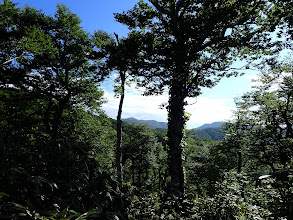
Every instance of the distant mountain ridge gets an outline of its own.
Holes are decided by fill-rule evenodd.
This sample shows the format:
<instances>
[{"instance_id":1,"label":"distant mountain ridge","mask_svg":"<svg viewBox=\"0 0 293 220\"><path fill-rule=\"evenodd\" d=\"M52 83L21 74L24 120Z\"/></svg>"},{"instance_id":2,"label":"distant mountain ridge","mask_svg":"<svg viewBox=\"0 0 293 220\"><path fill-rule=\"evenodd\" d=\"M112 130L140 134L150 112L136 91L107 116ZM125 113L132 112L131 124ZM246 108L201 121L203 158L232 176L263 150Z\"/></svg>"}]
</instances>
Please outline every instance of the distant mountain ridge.
<instances>
[{"instance_id":1,"label":"distant mountain ridge","mask_svg":"<svg viewBox=\"0 0 293 220\"><path fill-rule=\"evenodd\" d=\"M208 128L200 129L193 129L192 133L190 135L193 139L198 140L222 140L224 136L224 131L222 127L206 127Z\"/></svg>"},{"instance_id":2,"label":"distant mountain ridge","mask_svg":"<svg viewBox=\"0 0 293 220\"><path fill-rule=\"evenodd\" d=\"M199 127L193 129L198 130L208 128L216 128L221 127L224 122L222 121L217 121L219 122L214 122L209 124L205 124Z\"/></svg>"},{"instance_id":3,"label":"distant mountain ridge","mask_svg":"<svg viewBox=\"0 0 293 220\"><path fill-rule=\"evenodd\" d=\"M191 128L192 132L190 134L193 139L200 140L222 140L224 134L223 130L221 126L224 122L220 121L219 122L215 122L207 124L205 124L199 127L192 129ZM144 124L148 125L151 129L163 129L161 132L165 133L167 130L167 123L165 122L160 122L153 120L140 120L133 118L128 118L124 119L121 119L125 122L130 124L133 123L136 125L140 124Z\"/></svg>"},{"instance_id":4,"label":"distant mountain ridge","mask_svg":"<svg viewBox=\"0 0 293 220\"><path fill-rule=\"evenodd\" d=\"M153 120L139 120L131 117L131 118L122 119L122 121L132 124L131 123L137 124L135 125L142 124L147 124L151 129L162 128L167 129L167 123L165 122L160 122Z\"/></svg>"},{"instance_id":5,"label":"distant mountain ridge","mask_svg":"<svg viewBox=\"0 0 293 220\"><path fill-rule=\"evenodd\" d=\"M137 124L142 124L140 123L147 124L151 129L162 128L168 129L167 128L167 123L165 122L159 122L155 120L139 120L132 117L130 118L122 119L122 121L132 124L131 123ZM219 122L208 123L210 124L205 124L199 127L193 129L195 130L199 130L207 128L216 128L221 127L221 125L225 122L221 121L217 121Z\"/></svg>"}]
</instances>

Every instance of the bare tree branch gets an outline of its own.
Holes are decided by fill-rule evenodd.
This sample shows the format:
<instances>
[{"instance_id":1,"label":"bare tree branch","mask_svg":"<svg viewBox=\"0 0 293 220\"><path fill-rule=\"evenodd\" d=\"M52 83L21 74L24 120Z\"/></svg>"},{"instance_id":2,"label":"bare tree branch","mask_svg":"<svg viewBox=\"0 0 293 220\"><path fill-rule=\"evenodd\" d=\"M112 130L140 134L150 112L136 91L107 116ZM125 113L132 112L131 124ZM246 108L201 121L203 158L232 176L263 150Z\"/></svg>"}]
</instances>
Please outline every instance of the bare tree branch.
<instances>
[{"instance_id":1,"label":"bare tree branch","mask_svg":"<svg viewBox=\"0 0 293 220\"><path fill-rule=\"evenodd\" d=\"M114 31L114 33L117 43L118 46L119 44L119 38L118 33L117 35Z\"/></svg>"},{"instance_id":2,"label":"bare tree branch","mask_svg":"<svg viewBox=\"0 0 293 220\"><path fill-rule=\"evenodd\" d=\"M0 65L4 65L10 62L12 62L12 61L17 59L21 57L26 53L24 51L20 56L12 58L6 61L2 64Z\"/></svg>"}]
</instances>

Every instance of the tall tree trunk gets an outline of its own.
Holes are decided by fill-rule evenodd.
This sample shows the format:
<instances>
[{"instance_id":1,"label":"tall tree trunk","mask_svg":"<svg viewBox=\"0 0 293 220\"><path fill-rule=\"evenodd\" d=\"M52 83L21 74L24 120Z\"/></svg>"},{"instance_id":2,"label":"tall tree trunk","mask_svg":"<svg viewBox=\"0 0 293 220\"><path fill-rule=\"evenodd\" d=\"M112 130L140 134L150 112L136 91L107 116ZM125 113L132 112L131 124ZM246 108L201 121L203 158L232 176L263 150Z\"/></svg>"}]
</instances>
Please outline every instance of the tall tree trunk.
<instances>
[{"instance_id":1,"label":"tall tree trunk","mask_svg":"<svg viewBox=\"0 0 293 220\"><path fill-rule=\"evenodd\" d=\"M175 190L177 190L182 193L184 193L184 177L182 161L182 148L181 144L183 137L183 131L185 123L184 110L184 99L185 99L183 87L183 83L177 80L173 80L172 85L169 92L168 121L168 131L167 135L168 139L169 155L169 169L171 178L171 182Z\"/></svg>"},{"instance_id":2,"label":"tall tree trunk","mask_svg":"<svg viewBox=\"0 0 293 220\"><path fill-rule=\"evenodd\" d=\"M126 77L124 72L122 73L120 73L121 83L121 91L119 107L117 117L117 136L116 155L116 164L118 181L121 183L123 180L123 174L122 155L122 119L121 121L123 102L124 102L125 88L125 81Z\"/></svg>"},{"instance_id":3,"label":"tall tree trunk","mask_svg":"<svg viewBox=\"0 0 293 220\"><path fill-rule=\"evenodd\" d=\"M70 100L71 96L71 92L69 89L68 93L65 98L58 100L58 105L57 103L55 107L54 105L52 101L53 100L50 100L46 111L43 119L47 130L52 140L56 140L59 133L60 125L61 127L62 116ZM50 114L52 114L51 116L54 118L50 119ZM52 113L49 112L52 111Z\"/></svg>"},{"instance_id":4,"label":"tall tree trunk","mask_svg":"<svg viewBox=\"0 0 293 220\"><path fill-rule=\"evenodd\" d=\"M242 153L240 149L239 148L237 153L238 155L238 162L237 169L237 173L240 173L242 168ZM240 146L237 147L240 148Z\"/></svg>"}]
</instances>

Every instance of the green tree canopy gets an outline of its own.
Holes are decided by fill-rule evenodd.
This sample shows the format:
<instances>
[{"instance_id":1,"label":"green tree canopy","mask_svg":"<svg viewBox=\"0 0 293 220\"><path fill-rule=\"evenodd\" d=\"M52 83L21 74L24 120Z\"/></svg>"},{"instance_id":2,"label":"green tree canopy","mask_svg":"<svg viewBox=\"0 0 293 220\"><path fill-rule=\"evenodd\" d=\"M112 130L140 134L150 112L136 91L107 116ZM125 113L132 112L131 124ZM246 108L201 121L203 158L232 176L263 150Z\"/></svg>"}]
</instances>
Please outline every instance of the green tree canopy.
<instances>
[{"instance_id":1,"label":"green tree canopy","mask_svg":"<svg viewBox=\"0 0 293 220\"><path fill-rule=\"evenodd\" d=\"M44 100L43 107L43 122L47 130L52 137L56 138L58 132L63 111L70 106L74 106L90 110L94 110L101 105L101 92L96 85L102 80L104 75L99 70L95 61L90 59L94 46L89 35L80 26L81 22L77 16L69 11L64 5L57 5L57 11L54 18L45 15L41 12L31 8L27 7L22 10L17 9L11 2L5 1L1 6L3 13L7 16L9 23L3 26L1 30L3 39L1 47L5 48L1 53L1 88L8 90L20 90L32 95L36 98Z\"/></svg>"},{"instance_id":2,"label":"green tree canopy","mask_svg":"<svg viewBox=\"0 0 293 220\"><path fill-rule=\"evenodd\" d=\"M107 118L100 109L103 93L97 86L104 76L104 72L98 69L97 60L93 60L92 56L95 48L90 35L81 28L79 18L62 5L57 5L57 11L54 17L45 15L41 12L27 6L22 9L18 8L11 1L4 1L0 6L1 37L0 68L0 193L0 213L1 217L17 218L19 213L27 218L38 215L35 210L45 215L51 215L58 219L56 212L62 211L69 208L74 209L77 217L86 209L103 207L108 202L102 192L107 191L110 184L115 184L113 180L109 177L112 172L113 154L113 130L110 126ZM68 214L62 214L62 218L72 215Z\"/></svg>"},{"instance_id":3,"label":"green tree canopy","mask_svg":"<svg viewBox=\"0 0 293 220\"><path fill-rule=\"evenodd\" d=\"M151 0L147 3L141 1L131 10L116 15L116 20L139 32L142 43L140 50L141 57L136 64L139 68L139 75L145 77L142 83L147 89L146 94L154 94L162 92L166 85L169 91L169 102L167 108L169 112L168 121L168 144L169 148L171 181L177 190L184 192L184 177L182 165L182 149L181 145L184 125L187 119L184 114L185 98L199 96L202 87L212 87L224 76L230 76L234 73L229 69L238 56L243 58L248 55L255 58L271 46L269 33L264 21L269 6L265 0L251 1L209 1L169 0L165 1L157 0Z\"/></svg>"},{"instance_id":4,"label":"green tree canopy","mask_svg":"<svg viewBox=\"0 0 293 220\"><path fill-rule=\"evenodd\" d=\"M246 143L249 148L250 154L254 157L261 163L269 165L273 171L277 168L279 164L285 165L292 160L293 153L291 148L292 144L293 131L292 124L292 113L293 109L292 102L292 63L288 60L280 64L280 63L264 68L255 91L253 91L242 96L237 102L238 111L237 112L241 120L242 129L246 138L250 142Z\"/></svg>"}]
</instances>

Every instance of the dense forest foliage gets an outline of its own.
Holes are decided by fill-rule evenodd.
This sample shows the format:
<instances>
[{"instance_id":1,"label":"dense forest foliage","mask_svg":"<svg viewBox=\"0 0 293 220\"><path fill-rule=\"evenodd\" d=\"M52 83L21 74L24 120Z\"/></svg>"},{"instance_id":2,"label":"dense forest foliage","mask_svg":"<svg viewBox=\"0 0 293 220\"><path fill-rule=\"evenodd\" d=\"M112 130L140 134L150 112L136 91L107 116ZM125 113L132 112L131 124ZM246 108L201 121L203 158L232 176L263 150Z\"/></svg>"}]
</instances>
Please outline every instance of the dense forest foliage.
<instances>
[{"instance_id":1,"label":"dense forest foliage","mask_svg":"<svg viewBox=\"0 0 293 220\"><path fill-rule=\"evenodd\" d=\"M0 219L226 219L293 219L293 60L289 57L283 60L273 56L283 49L292 50L292 18L293 4L291 0L265 0L249 1L220 0L204 1L176 0L151 0L147 3L141 1L132 9L116 16L117 21L129 26L130 32L126 38L115 37L103 31L88 33L80 26L81 20L64 5L58 5L54 17L28 6L21 8L11 1L5 0L0 4ZM194 131L185 130L185 122L189 119L184 109L186 98L199 96L203 87L212 88L221 78L240 74L231 65L237 58L248 61L246 68L258 68L261 73L257 84L252 91L236 99L235 117L223 125L224 133L210 132L216 137L198 137ZM146 95L157 94L164 89L169 90L168 117L168 129L151 129L144 125L129 124L121 121L126 82L135 82L146 89ZM101 109L101 105L105 102L100 84L114 71L119 72L114 89L121 100L117 120L109 118ZM277 36L272 38L273 31Z\"/></svg>"}]
</instances>

